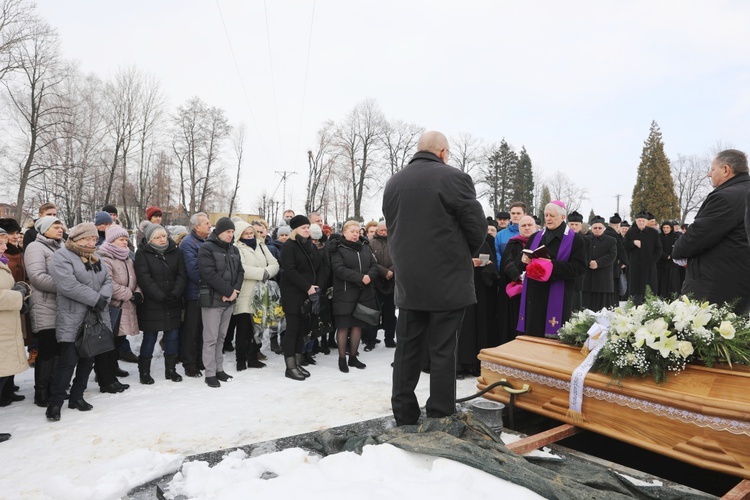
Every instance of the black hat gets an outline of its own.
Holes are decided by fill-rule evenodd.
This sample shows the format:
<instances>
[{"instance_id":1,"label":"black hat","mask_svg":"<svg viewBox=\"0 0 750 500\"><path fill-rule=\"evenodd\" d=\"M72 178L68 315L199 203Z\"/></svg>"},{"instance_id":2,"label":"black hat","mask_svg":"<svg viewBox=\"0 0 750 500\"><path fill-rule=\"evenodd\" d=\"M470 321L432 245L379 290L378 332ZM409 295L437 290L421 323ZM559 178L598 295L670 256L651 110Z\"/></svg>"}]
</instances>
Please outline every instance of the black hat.
<instances>
[{"instance_id":1,"label":"black hat","mask_svg":"<svg viewBox=\"0 0 750 500\"><path fill-rule=\"evenodd\" d=\"M310 223L309 219L305 216L300 214L295 216L289 221L289 225L292 229L293 230L303 225L310 225Z\"/></svg>"},{"instance_id":2,"label":"black hat","mask_svg":"<svg viewBox=\"0 0 750 500\"><path fill-rule=\"evenodd\" d=\"M568 222L579 222L579 223L583 222L583 216L579 213L576 211L572 211L567 215Z\"/></svg>"},{"instance_id":3,"label":"black hat","mask_svg":"<svg viewBox=\"0 0 750 500\"><path fill-rule=\"evenodd\" d=\"M621 225L623 227L630 227L630 225L627 220L624 220Z\"/></svg>"},{"instance_id":4,"label":"black hat","mask_svg":"<svg viewBox=\"0 0 750 500\"><path fill-rule=\"evenodd\" d=\"M497 212L496 217L496 219L510 219L510 213L505 211L500 211L502 212Z\"/></svg>"},{"instance_id":5,"label":"black hat","mask_svg":"<svg viewBox=\"0 0 750 500\"><path fill-rule=\"evenodd\" d=\"M666 225L670 226L670 227L674 228L675 224L675 222L671 220L666 220L662 222L659 227L662 227Z\"/></svg>"},{"instance_id":6,"label":"black hat","mask_svg":"<svg viewBox=\"0 0 750 500\"><path fill-rule=\"evenodd\" d=\"M228 230L234 230L235 226L234 222L228 217L222 217L217 221L215 226L214 231L217 236L224 232Z\"/></svg>"},{"instance_id":7,"label":"black hat","mask_svg":"<svg viewBox=\"0 0 750 500\"><path fill-rule=\"evenodd\" d=\"M539 217L535 216L533 216L535 223L538 226L542 225L541 219Z\"/></svg>"},{"instance_id":8,"label":"black hat","mask_svg":"<svg viewBox=\"0 0 750 500\"><path fill-rule=\"evenodd\" d=\"M616 224L620 223L623 221L622 220L618 213L616 213L611 217L609 219L609 223Z\"/></svg>"},{"instance_id":9,"label":"black hat","mask_svg":"<svg viewBox=\"0 0 750 500\"><path fill-rule=\"evenodd\" d=\"M596 215L591 219L590 224L590 225L597 224L595 223L600 223L605 224L605 220L603 217Z\"/></svg>"},{"instance_id":10,"label":"black hat","mask_svg":"<svg viewBox=\"0 0 750 500\"><path fill-rule=\"evenodd\" d=\"M118 213L117 208L113 205L109 204L102 207L101 211L106 212L110 214L114 214L117 215Z\"/></svg>"},{"instance_id":11,"label":"black hat","mask_svg":"<svg viewBox=\"0 0 750 500\"><path fill-rule=\"evenodd\" d=\"M639 218L648 219L648 214L645 209L642 209L641 211L636 214L635 214L634 218L637 219Z\"/></svg>"},{"instance_id":12,"label":"black hat","mask_svg":"<svg viewBox=\"0 0 750 500\"><path fill-rule=\"evenodd\" d=\"M652 213L648 212L647 211L646 218L649 220L655 220L655 216Z\"/></svg>"},{"instance_id":13,"label":"black hat","mask_svg":"<svg viewBox=\"0 0 750 500\"><path fill-rule=\"evenodd\" d=\"M11 218L0 218L0 228L4 229L8 233L19 232L21 231L21 227L15 219Z\"/></svg>"},{"instance_id":14,"label":"black hat","mask_svg":"<svg viewBox=\"0 0 750 500\"><path fill-rule=\"evenodd\" d=\"M488 226L492 226L496 229L500 228L496 220L488 220Z\"/></svg>"}]
</instances>

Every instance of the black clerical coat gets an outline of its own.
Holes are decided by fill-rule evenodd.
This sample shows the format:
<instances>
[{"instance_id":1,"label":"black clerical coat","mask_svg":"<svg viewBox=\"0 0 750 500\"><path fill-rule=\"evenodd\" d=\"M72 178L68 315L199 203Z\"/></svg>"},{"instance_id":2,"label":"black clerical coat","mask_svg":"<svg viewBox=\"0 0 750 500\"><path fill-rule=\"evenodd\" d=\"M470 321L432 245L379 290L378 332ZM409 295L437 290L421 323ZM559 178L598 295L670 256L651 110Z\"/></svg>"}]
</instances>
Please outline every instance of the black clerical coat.
<instances>
[{"instance_id":1,"label":"black clerical coat","mask_svg":"<svg viewBox=\"0 0 750 500\"><path fill-rule=\"evenodd\" d=\"M597 269L592 269L587 266L586 272L583 285L583 291L587 292L608 293L614 293L614 283L612 279L612 267L616 261L617 251L617 243L615 239L604 234L601 237L589 236L589 263L592 259L597 262Z\"/></svg>"},{"instance_id":2,"label":"black clerical coat","mask_svg":"<svg viewBox=\"0 0 750 500\"><path fill-rule=\"evenodd\" d=\"M652 293L657 294L657 274L656 265L661 255L662 249L658 231L646 226L642 231L634 224L624 236L624 245L628 253L629 263L628 274L629 295L644 296L648 285ZM641 248L634 245L635 241L641 241Z\"/></svg>"}]
</instances>

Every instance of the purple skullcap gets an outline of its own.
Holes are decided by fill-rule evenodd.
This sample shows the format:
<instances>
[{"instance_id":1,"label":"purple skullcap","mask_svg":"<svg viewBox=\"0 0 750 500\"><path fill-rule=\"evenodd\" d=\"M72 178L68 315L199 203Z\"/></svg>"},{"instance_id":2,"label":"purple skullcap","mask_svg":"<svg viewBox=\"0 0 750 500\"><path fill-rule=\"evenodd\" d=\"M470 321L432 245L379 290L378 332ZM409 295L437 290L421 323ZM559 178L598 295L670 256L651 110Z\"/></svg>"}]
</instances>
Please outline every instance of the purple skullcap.
<instances>
[{"instance_id":1,"label":"purple skullcap","mask_svg":"<svg viewBox=\"0 0 750 500\"><path fill-rule=\"evenodd\" d=\"M552 204L554 204L564 209L565 211L566 207L563 201L557 200L553 200L549 202Z\"/></svg>"}]
</instances>

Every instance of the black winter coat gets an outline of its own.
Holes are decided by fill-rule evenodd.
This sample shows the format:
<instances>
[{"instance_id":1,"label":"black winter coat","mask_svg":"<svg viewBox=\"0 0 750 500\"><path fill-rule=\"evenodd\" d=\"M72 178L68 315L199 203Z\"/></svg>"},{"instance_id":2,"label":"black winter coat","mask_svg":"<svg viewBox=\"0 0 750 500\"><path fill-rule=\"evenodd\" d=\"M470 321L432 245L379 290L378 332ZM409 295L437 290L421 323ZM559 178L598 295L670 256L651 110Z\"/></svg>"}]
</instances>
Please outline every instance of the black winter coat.
<instances>
[{"instance_id":1,"label":"black winter coat","mask_svg":"<svg viewBox=\"0 0 750 500\"><path fill-rule=\"evenodd\" d=\"M679 237L674 244L672 255L675 259L688 259L688 267L682 290L683 293L692 293L695 298L721 304L739 298L740 300L735 310L741 314L750 311L750 247L746 230L745 211L746 198L750 193L750 176L746 174L738 174L725 182L711 192L701 206L693 223L689 227L686 233Z\"/></svg>"},{"instance_id":2,"label":"black winter coat","mask_svg":"<svg viewBox=\"0 0 750 500\"><path fill-rule=\"evenodd\" d=\"M235 302L223 302L222 298L231 296L235 290L241 290L244 278L244 270L242 266L239 251L234 245L233 241L228 243L219 239L215 232L211 232L199 249L198 254L198 263L201 281L201 285L208 285L213 291L213 298L212 307L231 307Z\"/></svg>"},{"instance_id":3,"label":"black winter coat","mask_svg":"<svg viewBox=\"0 0 750 500\"><path fill-rule=\"evenodd\" d=\"M645 295L646 287L650 287L652 293L656 295L658 286L656 265L661 255L662 250L658 231L647 226L642 231L634 223L624 237L624 245L628 253L629 262L628 271L628 294L633 295ZM641 241L641 248L635 246L634 241Z\"/></svg>"},{"instance_id":4,"label":"black winter coat","mask_svg":"<svg viewBox=\"0 0 750 500\"><path fill-rule=\"evenodd\" d=\"M351 315L361 295L370 300L374 297L374 286L379 274L376 260L370 248L369 242L364 237L360 237L359 241L355 242L344 240L335 243L330 256L333 279L333 315L338 316ZM363 285L362 280L365 275L369 276L371 281L369 285ZM363 301L367 305L374 308L376 304L369 304Z\"/></svg>"},{"instance_id":5,"label":"black winter coat","mask_svg":"<svg viewBox=\"0 0 750 500\"><path fill-rule=\"evenodd\" d=\"M424 151L415 154L408 165L389 179L384 190L382 209L388 225L390 252L395 270L395 305L400 308L427 311L443 311L461 309L476 302L472 258L485 240L487 222L480 204L477 200L473 181L469 175L444 163L434 154Z\"/></svg>"},{"instance_id":6,"label":"black winter coat","mask_svg":"<svg viewBox=\"0 0 750 500\"><path fill-rule=\"evenodd\" d=\"M137 305L138 325L142 331L163 331L179 328L181 321L182 298L187 282L187 276L181 251L170 238L167 249L162 255L144 241L139 247L135 255L134 268L138 285L143 293L144 299L142 303Z\"/></svg>"},{"instance_id":7,"label":"black winter coat","mask_svg":"<svg viewBox=\"0 0 750 500\"><path fill-rule=\"evenodd\" d=\"M622 265L627 266L629 262L626 250L624 246L624 240L621 234L612 227L608 225L605 229L604 234L615 239L617 243L617 257L615 262L613 265L613 277L616 284L622 272Z\"/></svg>"},{"instance_id":8,"label":"black winter coat","mask_svg":"<svg viewBox=\"0 0 750 500\"><path fill-rule=\"evenodd\" d=\"M310 240L297 236L296 239L289 239L282 245L280 265L283 272L280 284L281 298L281 304L286 314L301 314L302 303L308 298L308 291L312 285L324 286L325 277L329 271L321 254L312 244Z\"/></svg>"},{"instance_id":9,"label":"black winter coat","mask_svg":"<svg viewBox=\"0 0 750 500\"><path fill-rule=\"evenodd\" d=\"M370 247L377 261L379 272L379 276L375 283L375 287L381 294L390 295L394 294L395 273L392 260L388 243L387 236L382 236L376 235L370 243ZM390 280L385 277L388 271L394 272Z\"/></svg>"},{"instance_id":10,"label":"black winter coat","mask_svg":"<svg viewBox=\"0 0 750 500\"><path fill-rule=\"evenodd\" d=\"M617 241L612 237L605 234L597 238L592 234L589 238L589 261L594 260L597 264L597 269L592 269L587 265L586 273L584 278L583 291L599 293L614 293L614 284L612 271L612 267L616 261L617 253Z\"/></svg>"}]
</instances>

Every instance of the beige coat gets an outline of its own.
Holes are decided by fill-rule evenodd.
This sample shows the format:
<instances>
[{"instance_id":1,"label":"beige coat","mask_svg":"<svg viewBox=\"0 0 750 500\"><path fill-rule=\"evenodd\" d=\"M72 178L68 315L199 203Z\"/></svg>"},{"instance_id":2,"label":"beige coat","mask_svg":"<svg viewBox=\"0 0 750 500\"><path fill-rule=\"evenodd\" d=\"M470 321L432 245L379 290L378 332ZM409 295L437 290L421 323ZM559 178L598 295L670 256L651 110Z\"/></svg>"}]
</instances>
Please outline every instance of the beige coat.
<instances>
[{"instance_id":1,"label":"beige coat","mask_svg":"<svg viewBox=\"0 0 750 500\"><path fill-rule=\"evenodd\" d=\"M240 293L235 304L233 315L241 314L245 313L254 314L254 310L252 306L252 301L256 283L264 278L264 271L268 272L269 278L275 277L279 271L279 266L278 262L266 245L256 238L256 248L254 249L240 241L240 235L250 224L242 221L235 223L235 242L240 254L241 261L244 271L244 278Z\"/></svg>"},{"instance_id":2,"label":"beige coat","mask_svg":"<svg viewBox=\"0 0 750 500\"><path fill-rule=\"evenodd\" d=\"M137 284L133 262L129 257L122 261L116 258L104 249L100 247L98 252L106 266L113 280L113 295L109 306L120 307L122 310L118 335L122 336L127 335L137 335L139 332L139 327L136 308L136 304L130 300L136 291L140 293L141 291Z\"/></svg>"},{"instance_id":3,"label":"beige coat","mask_svg":"<svg viewBox=\"0 0 750 500\"><path fill-rule=\"evenodd\" d=\"M29 368L23 342L20 311L23 303L23 297L21 293L11 290L15 283L11 271L8 266L0 262L0 377L10 376L20 373Z\"/></svg>"}]
</instances>

